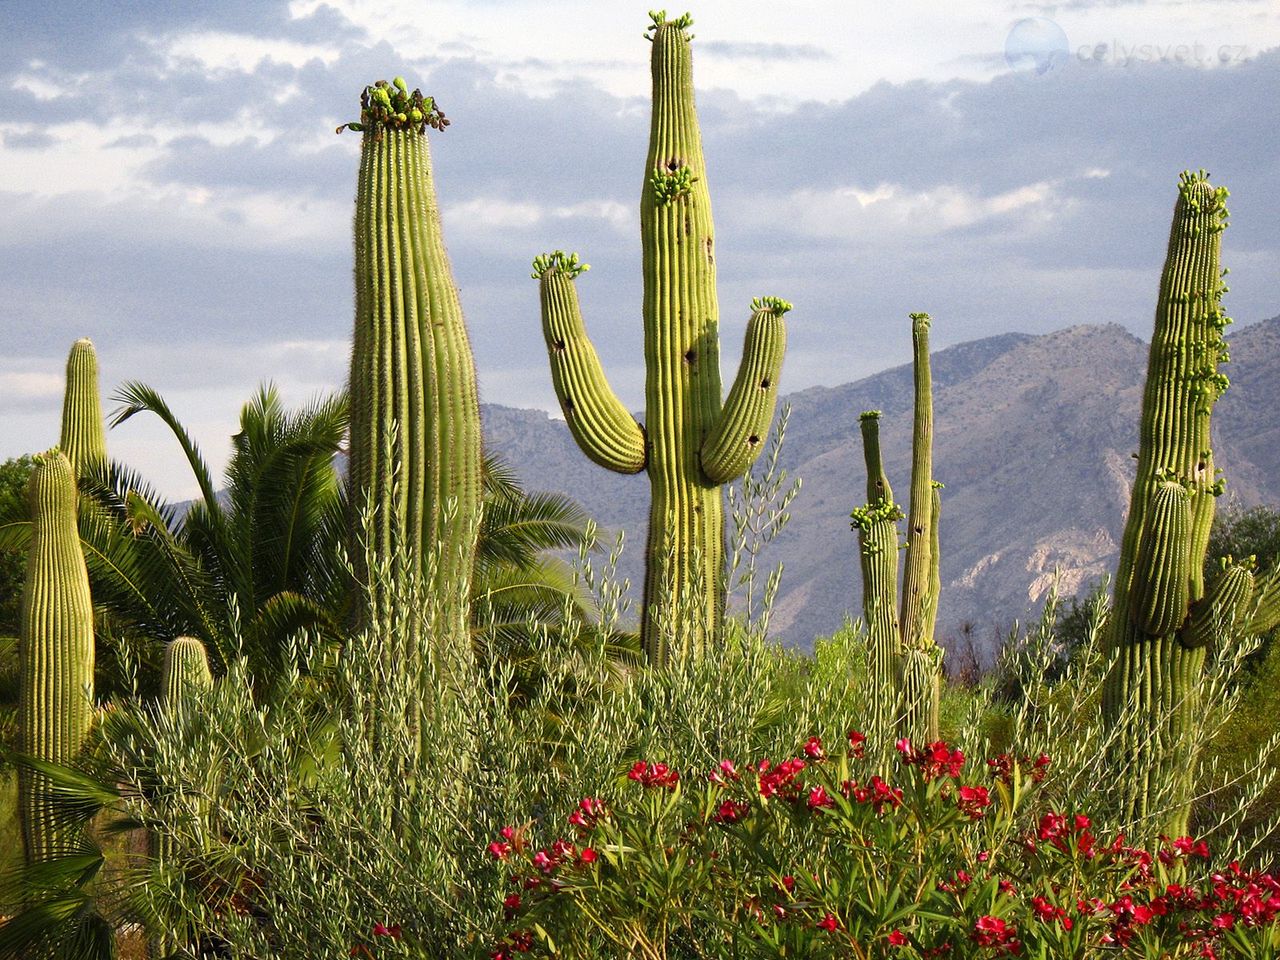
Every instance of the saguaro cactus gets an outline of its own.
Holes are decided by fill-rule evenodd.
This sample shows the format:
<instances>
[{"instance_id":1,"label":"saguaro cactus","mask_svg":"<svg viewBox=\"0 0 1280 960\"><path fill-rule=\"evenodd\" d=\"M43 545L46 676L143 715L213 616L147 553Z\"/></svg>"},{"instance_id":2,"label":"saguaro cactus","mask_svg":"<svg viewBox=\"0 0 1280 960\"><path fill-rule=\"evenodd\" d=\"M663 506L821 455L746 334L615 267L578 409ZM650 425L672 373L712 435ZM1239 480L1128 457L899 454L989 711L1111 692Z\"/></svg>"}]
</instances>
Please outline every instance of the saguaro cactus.
<instances>
[{"instance_id":1,"label":"saguaro cactus","mask_svg":"<svg viewBox=\"0 0 1280 960\"><path fill-rule=\"evenodd\" d=\"M200 640L186 635L170 641L166 646L161 679L161 702L168 710L181 710L195 698L212 688L213 680L204 645Z\"/></svg>"},{"instance_id":2,"label":"saguaro cactus","mask_svg":"<svg viewBox=\"0 0 1280 960\"><path fill-rule=\"evenodd\" d=\"M653 109L641 201L644 294L643 309L646 373L645 427L639 425L612 391L583 326L573 281L587 266L561 251L535 258L533 276L540 281L541 312L556 392L570 430L586 455L600 465L622 473L648 472L651 490L642 627L643 644L651 662L663 662L674 644L696 651L714 634L724 608L722 485L742 474L760 453L773 416L785 340L783 317L791 305L774 297L754 300L739 371L726 401L721 396L713 223L694 99L688 15L673 20L651 13Z\"/></svg>"},{"instance_id":3,"label":"saguaro cactus","mask_svg":"<svg viewBox=\"0 0 1280 960\"><path fill-rule=\"evenodd\" d=\"M1243 566L1229 564L1206 593L1203 569L1216 498L1223 489L1215 469L1210 437L1210 412L1228 383L1217 367L1227 359L1222 331L1229 322L1219 303L1226 289L1219 266L1220 238L1227 224L1226 189L1213 187L1204 172L1182 174L1160 286L1142 405L1137 473L1119 559L1109 640L1115 661L1104 688L1104 712L1113 724L1121 723L1122 762L1151 757L1127 801L1130 817L1162 816L1171 835L1185 832L1189 813L1190 772L1195 761L1185 733L1194 710L1208 643L1245 608L1241 596L1253 593L1252 574ZM1156 798L1172 799L1171 808L1155 809Z\"/></svg>"},{"instance_id":4,"label":"saguaro cactus","mask_svg":"<svg viewBox=\"0 0 1280 960\"><path fill-rule=\"evenodd\" d=\"M21 753L63 765L76 759L88 734L93 714L94 632L89 580L77 530L77 495L74 471L66 456L56 449L37 457L28 490L32 526L21 616L19 720ZM37 862L75 850L76 838L59 814L44 776L23 769L19 781L23 839L27 862Z\"/></svg>"},{"instance_id":5,"label":"saguaro cactus","mask_svg":"<svg viewBox=\"0 0 1280 960\"><path fill-rule=\"evenodd\" d=\"M452 648L450 655L469 656L466 583L471 575L481 499L481 432L474 362L443 239L430 165L426 127L442 129L449 123L433 101L397 78L392 85L382 81L364 89L360 122L344 125L363 133L355 213L356 311L350 380L351 412L349 486L351 492L353 556L362 563L366 546L376 562L408 562L411 575L432 579L437 640ZM390 615L388 585L373 583L368 614L384 618ZM363 530L363 511L372 507L372 530Z\"/></svg>"},{"instance_id":6,"label":"saguaro cactus","mask_svg":"<svg viewBox=\"0 0 1280 960\"><path fill-rule=\"evenodd\" d=\"M863 607L870 648L869 667L876 690L896 690L895 703L876 702L876 713L870 720L875 729L883 729L892 720L899 720L902 733L915 740L937 740L939 683L941 654L934 637L940 589L938 531L940 515L940 486L932 477L932 393L928 335L931 321L926 313L913 314L914 409L911 491L900 611L896 610L899 542L897 523L904 515L896 503L882 462L879 438L880 411L865 411L860 417L867 474L867 504L852 511L852 527L858 531L863 590Z\"/></svg>"},{"instance_id":7,"label":"saguaro cactus","mask_svg":"<svg viewBox=\"0 0 1280 960\"><path fill-rule=\"evenodd\" d=\"M70 462L76 475L80 476L106 462L107 456L104 424L99 396L97 358L92 342L85 337L76 341L71 348L66 367L66 384L61 426L60 448Z\"/></svg>"}]
</instances>

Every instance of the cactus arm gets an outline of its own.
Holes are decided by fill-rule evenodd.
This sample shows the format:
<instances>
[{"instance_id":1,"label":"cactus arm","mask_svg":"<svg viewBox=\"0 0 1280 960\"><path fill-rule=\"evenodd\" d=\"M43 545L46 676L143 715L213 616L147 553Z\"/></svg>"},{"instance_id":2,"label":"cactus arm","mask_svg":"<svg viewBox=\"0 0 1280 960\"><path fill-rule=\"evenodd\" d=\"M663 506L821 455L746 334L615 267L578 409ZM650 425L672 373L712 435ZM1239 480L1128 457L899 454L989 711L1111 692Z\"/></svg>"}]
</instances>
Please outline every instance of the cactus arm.
<instances>
[{"instance_id":1,"label":"cactus arm","mask_svg":"<svg viewBox=\"0 0 1280 960\"><path fill-rule=\"evenodd\" d=\"M1264 634L1280 626L1280 571L1272 573L1257 589L1252 611L1246 631L1251 634Z\"/></svg>"},{"instance_id":2,"label":"cactus arm","mask_svg":"<svg viewBox=\"0 0 1280 960\"><path fill-rule=\"evenodd\" d=\"M645 469L645 433L610 387L596 351L588 336L582 319L574 279L588 266L578 262L577 256L556 252L535 258L533 277L539 280L542 321L555 391L570 431L584 454L595 463L621 474L633 474Z\"/></svg>"},{"instance_id":3,"label":"cactus arm","mask_svg":"<svg viewBox=\"0 0 1280 960\"><path fill-rule=\"evenodd\" d=\"M926 605L925 636L931 638L935 636L938 609L941 592L940 557L939 531L940 527L941 501L940 492L943 485L935 480L932 484L930 527L930 561L929 594Z\"/></svg>"},{"instance_id":4,"label":"cactus arm","mask_svg":"<svg viewBox=\"0 0 1280 960\"><path fill-rule=\"evenodd\" d=\"M747 327L739 370L724 406L702 445L700 457L703 473L712 484L723 484L741 476L760 454L774 414L778 393L778 381L785 349L785 328L783 318L792 305L776 298L759 298L752 303L753 312Z\"/></svg>"},{"instance_id":5,"label":"cactus arm","mask_svg":"<svg viewBox=\"0 0 1280 960\"><path fill-rule=\"evenodd\" d=\"M912 314L914 374L914 411L910 505L908 513L907 547L904 563L900 624L904 647L920 646L933 641L922 633L928 619L926 604L930 590L931 568L930 560L933 494L932 481L932 448L933 416L929 340L930 317L923 313Z\"/></svg>"},{"instance_id":6,"label":"cactus arm","mask_svg":"<svg viewBox=\"0 0 1280 960\"><path fill-rule=\"evenodd\" d=\"M893 503L893 493L883 465L879 435L880 410L869 410L860 414L859 418L867 476L867 501L869 505L884 502Z\"/></svg>"},{"instance_id":7,"label":"cactus arm","mask_svg":"<svg viewBox=\"0 0 1280 960\"><path fill-rule=\"evenodd\" d=\"M1164 482L1155 492L1133 566L1133 582L1129 612L1135 626L1146 634L1160 636L1177 629L1186 617L1188 605L1191 517L1191 500L1183 486L1175 482Z\"/></svg>"},{"instance_id":8,"label":"cactus arm","mask_svg":"<svg viewBox=\"0 0 1280 960\"><path fill-rule=\"evenodd\" d=\"M1254 575L1248 564L1229 564L1216 578L1203 597L1192 605L1187 621L1177 636L1185 648L1196 649L1225 638L1246 624L1254 589Z\"/></svg>"},{"instance_id":9,"label":"cactus arm","mask_svg":"<svg viewBox=\"0 0 1280 960\"><path fill-rule=\"evenodd\" d=\"M77 529L77 492L74 472L68 459L56 449L38 457L27 488L33 525L23 597L20 631L19 746L21 753L48 762L65 765L75 761L88 735L93 715L94 630L88 575ZM24 769L18 775L23 842L27 860L32 863L72 851L76 840L64 824L43 775Z\"/></svg>"},{"instance_id":10,"label":"cactus arm","mask_svg":"<svg viewBox=\"0 0 1280 960\"><path fill-rule=\"evenodd\" d=\"M107 457L105 434L98 384L98 365L93 343L84 337L73 344L67 361L66 384L62 414L60 448L69 460L78 477L92 472L105 464Z\"/></svg>"}]
</instances>

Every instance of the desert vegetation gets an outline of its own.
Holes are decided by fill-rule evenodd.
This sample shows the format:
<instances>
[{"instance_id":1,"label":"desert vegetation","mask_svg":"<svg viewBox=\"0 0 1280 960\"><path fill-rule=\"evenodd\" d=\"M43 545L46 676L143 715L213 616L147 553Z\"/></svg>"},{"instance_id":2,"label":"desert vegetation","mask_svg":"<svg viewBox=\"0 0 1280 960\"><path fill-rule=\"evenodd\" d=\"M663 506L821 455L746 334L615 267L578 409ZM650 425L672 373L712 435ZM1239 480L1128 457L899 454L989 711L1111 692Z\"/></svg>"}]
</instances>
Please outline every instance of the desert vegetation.
<instances>
[{"instance_id":1,"label":"desert vegetation","mask_svg":"<svg viewBox=\"0 0 1280 960\"><path fill-rule=\"evenodd\" d=\"M1067 606L1052 592L1039 621L1011 635L992 671L947 678L937 630L947 494L934 475L929 313L909 315L915 389L909 497L897 502L879 450L880 411L848 412L865 450L866 499L830 521L849 528L848 580L862 582L863 616L802 655L771 640L769 610L779 582L766 548L785 525L798 482L778 466L789 413L776 411L791 303L771 294L752 300L738 372L726 394L720 379L715 237L692 84L692 18L651 13L652 131L640 199L645 386L643 423L612 392L578 305L583 259L559 249L532 259L551 376L569 430L585 455L606 470L648 475L652 501L638 604L615 570L622 549L565 496L525 491L510 468L484 451L475 365L444 242L427 136L450 125L437 102L399 77L366 86L348 131L360 137L354 224L355 322L346 390L290 412L269 385L244 404L226 475L219 481L163 397L142 382L117 387L112 422L158 417L201 492L180 510L110 454L93 343L72 344L58 446L0 466L0 633L13 633L3 652L14 854L1 886L0 956L31 958L604 957L1035 958L1138 957L1268 958L1280 955L1280 879L1275 874L1280 738L1275 701L1280 593L1275 513L1215 513L1225 483L1210 442L1213 405L1227 388L1222 242L1228 193L1202 170L1180 176L1152 334L1132 499L1115 579Z\"/></svg>"}]
</instances>

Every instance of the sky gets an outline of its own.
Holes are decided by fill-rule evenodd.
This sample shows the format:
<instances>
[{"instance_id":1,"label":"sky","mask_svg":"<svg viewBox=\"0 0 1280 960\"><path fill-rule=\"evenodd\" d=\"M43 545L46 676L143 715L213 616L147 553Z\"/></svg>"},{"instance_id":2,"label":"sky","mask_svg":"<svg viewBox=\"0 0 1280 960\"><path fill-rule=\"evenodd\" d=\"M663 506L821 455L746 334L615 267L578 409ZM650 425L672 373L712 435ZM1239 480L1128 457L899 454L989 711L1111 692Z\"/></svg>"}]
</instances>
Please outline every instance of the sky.
<instances>
[{"instance_id":1,"label":"sky","mask_svg":"<svg viewBox=\"0 0 1280 960\"><path fill-rule=\"evenodd\" d=\"M243 403L268 380L294 405L341 387L346 378L352 319L352 211L360 138L333 129L356 115L363 85L400 74L436 98L454 124L430 141L452 265L473 340L483 401L555 410L529 261L543 250L576 250L593 268L578 284L588 328L623 402L642 409L638 209L649 117L647 7L610 1L545 3L528 0L150 0L92 3L0 3L0 459L56 444L66 352L77 337L92 337L99 351L105 407L122 382L140 380L159 390L220 472ZM931 312L936 347L1010 331L1041 333L1080 323L1116 323L1147 337L1179 170L1204 167L1233 192L1223 260L1232 270L1228 309L1240 324L1280 315L1280 126L1280 6L1269 0L876 1L854 0L700 0L693 8L695 82L717 232L723 377L732 379L752 296L777 295L793 302L782 391L847 382L910 359L909 312ZM137 417L108 434L109 449L175 499L196 493L175 444L158 424Z\"/></svg>"}]
</instances>

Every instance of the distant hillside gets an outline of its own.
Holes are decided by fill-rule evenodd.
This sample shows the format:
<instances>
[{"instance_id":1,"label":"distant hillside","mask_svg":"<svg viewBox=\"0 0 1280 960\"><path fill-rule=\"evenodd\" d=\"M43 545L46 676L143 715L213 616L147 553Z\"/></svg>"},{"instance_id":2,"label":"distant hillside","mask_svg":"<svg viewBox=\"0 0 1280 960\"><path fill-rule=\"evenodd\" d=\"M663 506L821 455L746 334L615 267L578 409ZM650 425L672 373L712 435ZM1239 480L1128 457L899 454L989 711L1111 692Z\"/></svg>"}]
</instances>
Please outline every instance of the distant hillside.
<instances>
[{"instance_id":1,"label":"distant hillside","mask_svg":"<svg viewBox=\"0 0 1280 960\"><path fill-rule=\"evenodd\" d=\"M1043 598L1056 568L1068 593L1108 572L1115 560L1137 445L1137 418L1147 347L1118 325L1076 327L1043 336L1008 334L950 347L934 354L936 428L935 473L945 484L942 527L944 589L939 620L944 637L966 620L977 625L981 636L1021 615ZM773 546L771 558L786 565L773 625L788 642L803 646L838 627L847 611L856 616L860 603L854 538L847 515L865 494L856 415L864 409L883 409L882 434L890 480L904 497L908 486L911 418L911 370L905 365L840 387L808 389L785 397L793 411L782 458L788 470L805 481L787 529ZM624 572L639 583L648 503L647 478L618 476L593 465L577 450L564 424L540 412L489 405L485 409L487 443L507 458L530 489L560 489L575 497L607 528L627 531ZM1215 417L1216 449L1232 495L1245 505L1280 502L1280 318L1234 330L1229 373L1233 382Z\"/></svg>"}]
</instances>

